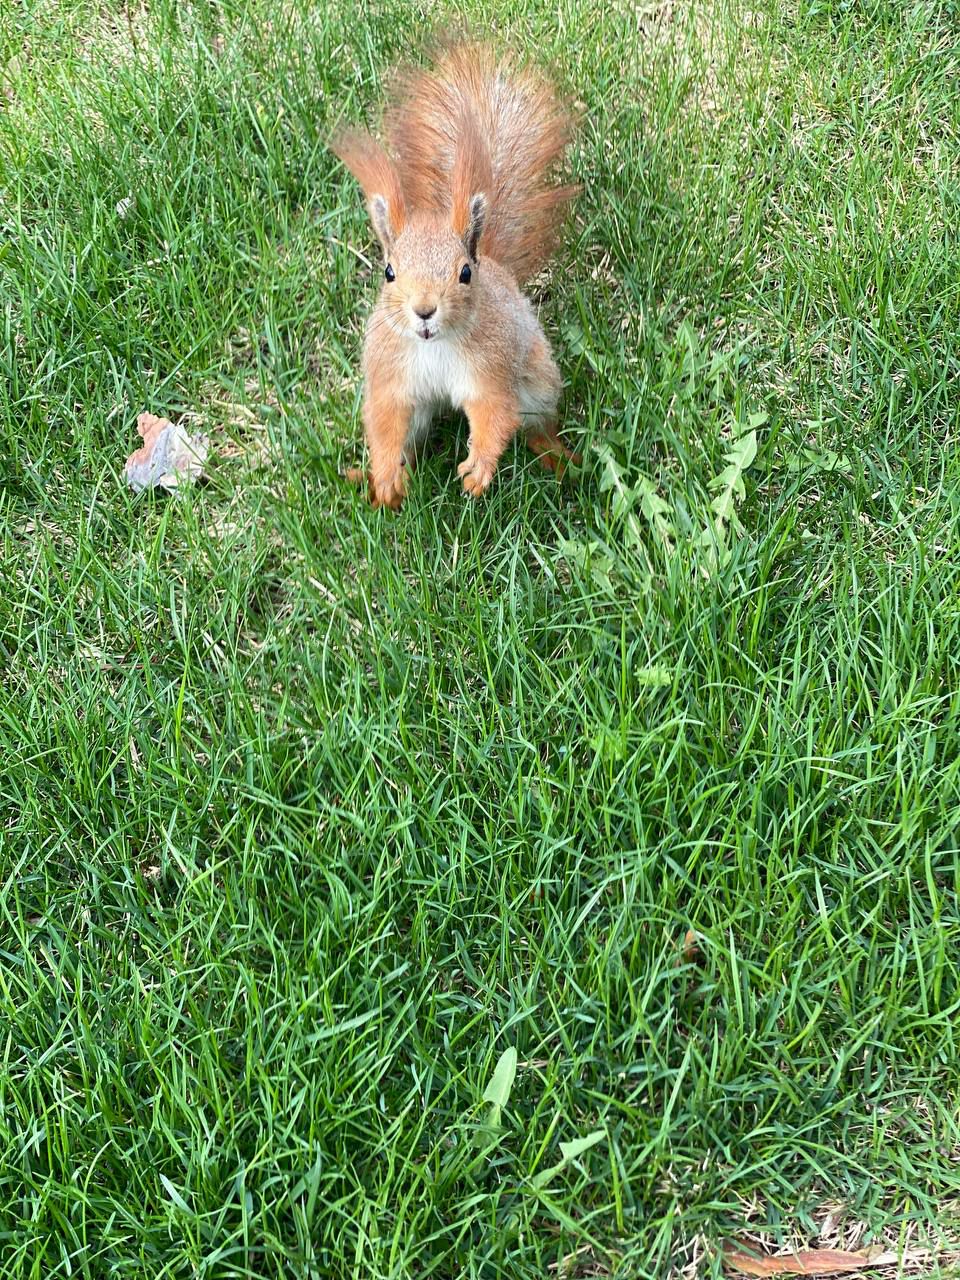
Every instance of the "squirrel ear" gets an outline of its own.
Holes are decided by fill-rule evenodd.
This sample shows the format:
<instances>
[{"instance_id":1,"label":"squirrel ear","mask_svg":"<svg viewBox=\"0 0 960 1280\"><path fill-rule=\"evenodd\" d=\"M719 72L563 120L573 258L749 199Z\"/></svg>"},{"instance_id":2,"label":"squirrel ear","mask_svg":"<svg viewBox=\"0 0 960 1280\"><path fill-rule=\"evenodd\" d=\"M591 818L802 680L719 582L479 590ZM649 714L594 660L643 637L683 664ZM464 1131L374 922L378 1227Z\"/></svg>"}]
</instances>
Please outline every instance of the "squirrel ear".
<instances>
[{"instance_id":1,"label":"squirrel ear","mask_svg":"<svg viewBox=\"0 0 960 1280\"><path fill-rule=\"evenodd\" d=\"M386 250L402 229L405 221L405 202L395 164L380 144L366 130L349 127L335 131L330 141L330 147L359 182L366 197L372 222Z\"/></svg>"},{"instance_id":2,"label":"squirrel ear","mask_svg":"<svg viewBox=\"0 0 960 1280\"><path fill-rule=\"evenodd\" d=\"M395 238L395 232L390 217L388 202L384 195L375 193L370 196L368 207L373 226L383 247L385 255L389 256L390 249Z\"/></svg>"},{"instance_id":3,"label":"squirrel ear","mask_svg":"<svg viewBox=\"0 0 960 1280\"><path fill-rule=\"evenodd\" d=\"M464 237L469 257L476 262L478 243L487 217L487 200L484 193L476 193L470 199L468 207L468 218L466 231Z\"/></svg>"}]
</instances>

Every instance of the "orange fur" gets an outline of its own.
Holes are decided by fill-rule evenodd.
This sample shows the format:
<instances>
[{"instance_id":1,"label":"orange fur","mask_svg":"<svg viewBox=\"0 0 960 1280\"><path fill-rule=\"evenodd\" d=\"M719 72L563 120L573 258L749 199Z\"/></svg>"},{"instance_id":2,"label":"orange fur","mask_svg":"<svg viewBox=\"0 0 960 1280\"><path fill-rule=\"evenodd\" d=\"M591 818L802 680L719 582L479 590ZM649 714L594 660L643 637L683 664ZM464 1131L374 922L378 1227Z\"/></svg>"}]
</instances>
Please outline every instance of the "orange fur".
<instances>
[{"instance_id":1,"label":"orange fur","mask_svg":"<svg viewBox=\"0 0 960 1280\"><path fill-rule=\"evenodd\" d=\"M477 194L489 195L493 182L489 156L480 135L477 120L472 110L464 108L459 122L455 157L450 187L452 225L457 234L463 236L468 229L470 199Z\"/></svg>"},{"instance_id":2,"label":"orange fur","mask_svg":"<svg viewBox=\"0 0 960 1280\"><path fill-rule=\"evenodd\" d=\"M411 69L399 74L384 119L390 150L396 155L404 193L411 207L441 210L449 206L452 185L455 209L476 190L485 192L491 209L483 235L483 251L508 268L521 284L542 267L552 250L566 203L577 193L577 186L552 186L551 177L571 138L571 117L545 78L533 69L519 70L507 59L499 59L488 45L469 43L448 48L433 69ZM469 194L463 191L464 177L477 184Z\"/></svg>"},{"instance_id":3,"label":"orange fur","mask_svg":"<svg viewBox=\"0 0 960 1280\"><path fill-rule=\"evenodd\" d=\"M546 470L554 472L559 479L564 473L569 462L579 465L582 461L581 456L569 449L551 425L540 430L527 433L526 442L528 447L535 455L541 466Z\"/></svg>"},{"instance_id":4,"label":"orange fur","mask_svg":"<svg viewBox=\"0 0 960 1280\"><path fill-rule=\"evenodd\" d=\"M396 167L382 147L367 131L355 128L343 128L334 134L330 142L331 149L346 166L358 181L368 202L377 194L385 198L394 234L399 233L406 222L406 204L400 179Z\"/></svg>"},{"instance_id":5,"label":"orange fur","mask_svg":"<svg viewBox=\"0 0 960 1280\"><path fill-rule=\"evenodd\" d=\"M364 402L364 418L371 459L371 468L369 480L370 497L373 505L398 509L406 493L407 479L405 469L404 446L408 433L411 414L411 408L402 402L388 384L379 383L371 391Z\"/></svg>"},{"instance_id":6,"label":"orange fur","mask_svg":"<svg viewBox=\"0 0 960 1280\"><path fill-rule=\"evenodd\" d=\"M501 455L520 425L519 407L514 397L504 391L496 380L486 385L480 384L480 394L475 400L463 403L470 430L468 457L457 467L465 492L475 496L481 495L490 485Z\"/></svg>"},{"instance_id":7,"label":"orange fur","mask_svg":"<svg viewBox=\"0 0 960 1280\"><path fill-rule=\"evenodd\" d=\"M563 208L576 188L552 186L551 173L569 138L569 117L542 76L497 59L486 45L449 47L432 70L413 70L400 75L385 116L386 148L363 130L341 130L331 147L360 182L385 253L386 278L367 326L364 348L364 421L368 452L370 497L375 506L399 507L434 417L447 406L465 410L471 431L468 456L458 468L466 494L480 495L489 487L504 449L519 430L544 466L559 473L574 456L555 433L561 378L536 313L517 285L546 261Z\"/></svg>"}]
</instances>

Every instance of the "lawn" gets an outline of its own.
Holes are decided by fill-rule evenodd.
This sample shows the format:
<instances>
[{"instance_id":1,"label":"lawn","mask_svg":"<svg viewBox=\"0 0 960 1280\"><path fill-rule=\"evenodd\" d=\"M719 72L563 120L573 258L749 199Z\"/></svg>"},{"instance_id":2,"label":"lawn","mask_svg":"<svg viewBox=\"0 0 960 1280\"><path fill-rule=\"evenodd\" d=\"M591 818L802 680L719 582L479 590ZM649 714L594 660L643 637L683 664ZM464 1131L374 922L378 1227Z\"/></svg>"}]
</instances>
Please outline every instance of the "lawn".
<instances>
[{"instance_id":1,"label":"lawn","mask_svg":"<svg viewBox=\"0 0 960 1280\"><path fill-rule=\"evenodd\" d=\"M0 31L0 1277L381 1277L716 1276L723 1239L951 1244L960 1218L960 455L957 450L960 301L960 13L955 0L725 0L701 4L498 0L498 38L552 66L582 114L570 168L585 183L553 270L534 289L566 382L561 426L584 460L560 485L512 447L486 500L465 501L455 474L466 428L452 418L399 515L373 510L338 474L360 461L358 349L382 267L354 184L324 146L333 123L373 111L392 60L416 55L428 27L492 17L487 5L231 0L126 4L76 0L2 0ZM121 475L144 409L211 433L207 483L172 495L131 495ZM518 1069L502 1110L489 1102L516 1051Z\"/></svg>"}]
</instances>

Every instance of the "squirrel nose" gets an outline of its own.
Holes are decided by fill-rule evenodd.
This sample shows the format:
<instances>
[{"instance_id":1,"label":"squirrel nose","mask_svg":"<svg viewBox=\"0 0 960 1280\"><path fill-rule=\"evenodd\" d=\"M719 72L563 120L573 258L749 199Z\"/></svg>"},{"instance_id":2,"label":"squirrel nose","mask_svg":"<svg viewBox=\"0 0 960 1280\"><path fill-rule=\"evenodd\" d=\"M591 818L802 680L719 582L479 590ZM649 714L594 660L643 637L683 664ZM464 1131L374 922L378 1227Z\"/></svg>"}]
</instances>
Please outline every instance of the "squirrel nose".
<instances>
[{"instance_id":1,"label":"squirrel nose","mask_svg":"<svg viewBox=\"0 0 960 1280\"><path fill-rule=\"evenodd\" d=\"M437 309L435 305L429 307L421 306L414 307L415 314L422 320L426 320L433 316Z\"/></svg>"}]
</instances>

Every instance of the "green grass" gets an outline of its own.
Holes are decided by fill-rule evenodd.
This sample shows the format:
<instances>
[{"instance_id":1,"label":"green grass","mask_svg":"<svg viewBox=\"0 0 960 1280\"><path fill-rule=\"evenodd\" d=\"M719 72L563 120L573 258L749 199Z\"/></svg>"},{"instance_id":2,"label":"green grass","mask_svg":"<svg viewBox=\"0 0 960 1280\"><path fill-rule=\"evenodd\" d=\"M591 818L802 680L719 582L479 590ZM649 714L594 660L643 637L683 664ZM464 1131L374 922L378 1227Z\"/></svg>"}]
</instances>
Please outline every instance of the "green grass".
<instances>
[{"instance_id":1,"label":"green grass","mask_svg":"<svg viewBox=\"0 0 960 1280\"><path fill-rule=\"evenodd\" d=\"M584 112L572 165L586 187L541 302L567 383L563 427L586 461L561 487L512 449L487 500L465 503L454 475L465 429L453 420L398 517L370 510L337 474L360 459L358 343L379 270L356 190L322 145L335 118L372 109L384 71L452 8L256 0L135 7L84 0L13 0L0 6L0 359L0 1277L519 1277L717 1273L716 1243L748 1224L772 1244L815 1238L827 1204L842 1201L866 1240L937 1236L957 1223L960 1023L960 463L956 449L960 11L948 0L730 0L697 7L502 0L496 27L509 44L557 65ZM208 485L171 497L132 497L120 480L139 411L191 414L214 435ZM496 1135L482 1099L501 1053L515 1047L520 1068ZM541 1186L565 1142L606 1134Z\"/></svg>"}]
</instances>

